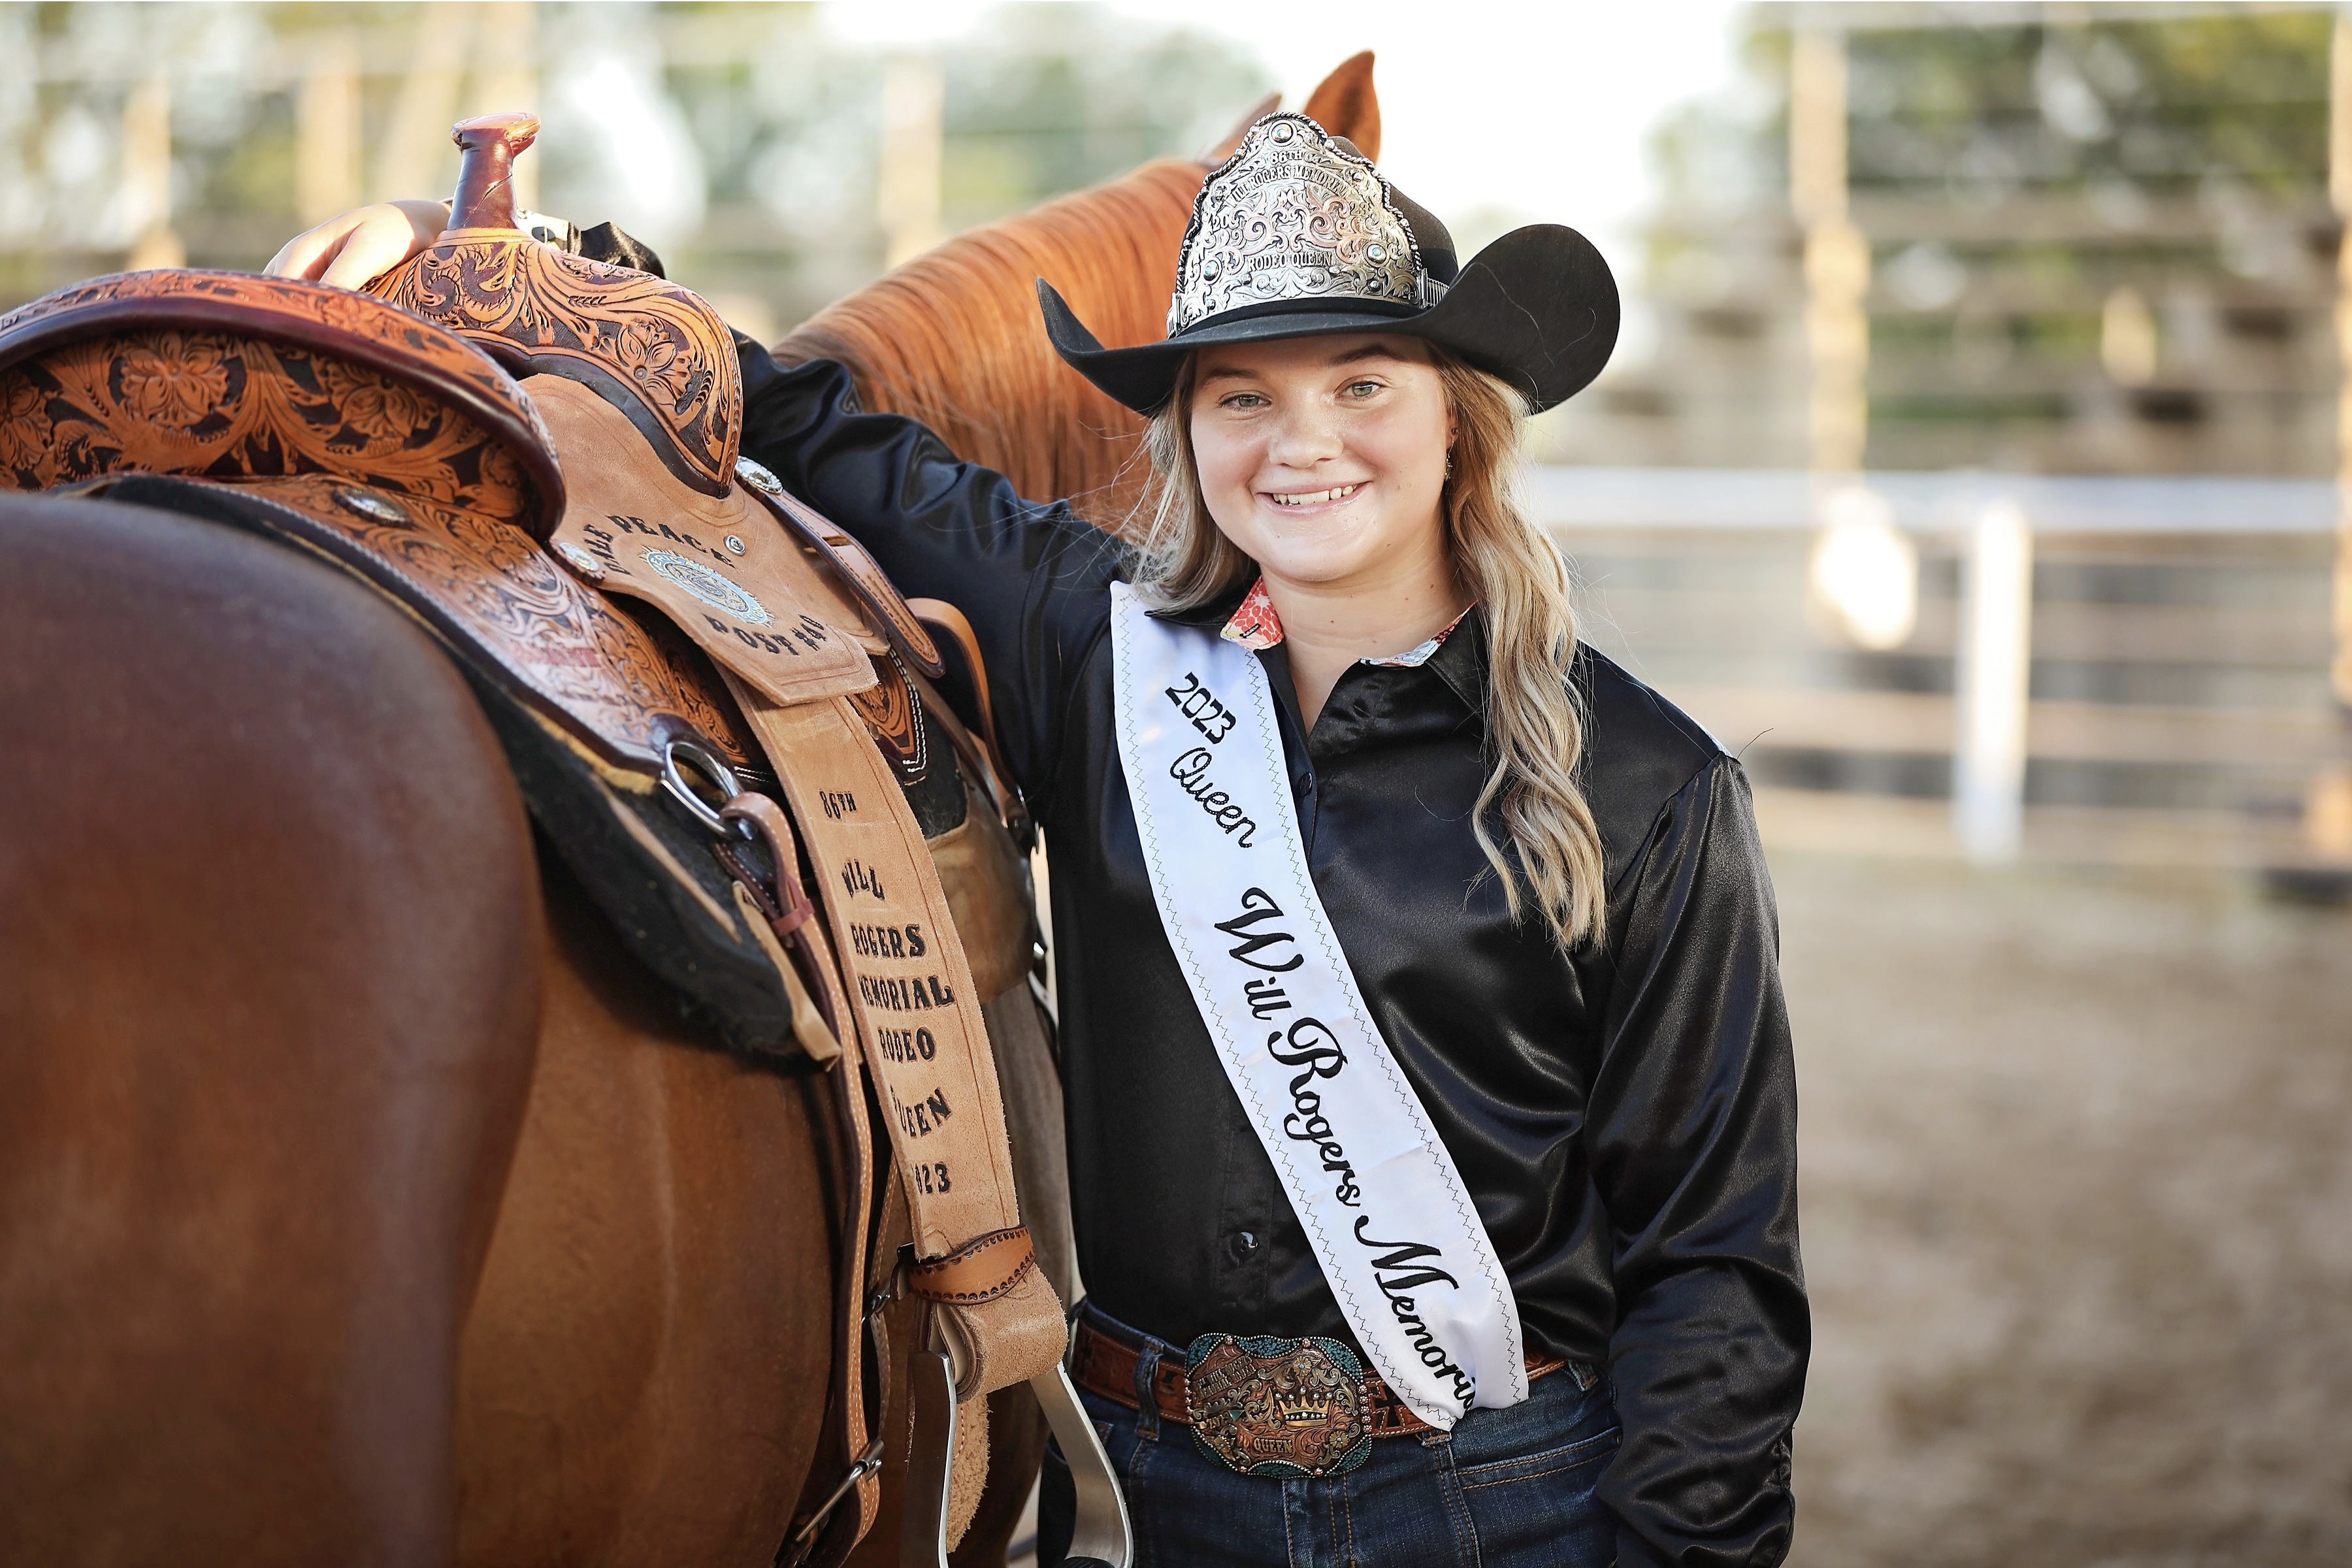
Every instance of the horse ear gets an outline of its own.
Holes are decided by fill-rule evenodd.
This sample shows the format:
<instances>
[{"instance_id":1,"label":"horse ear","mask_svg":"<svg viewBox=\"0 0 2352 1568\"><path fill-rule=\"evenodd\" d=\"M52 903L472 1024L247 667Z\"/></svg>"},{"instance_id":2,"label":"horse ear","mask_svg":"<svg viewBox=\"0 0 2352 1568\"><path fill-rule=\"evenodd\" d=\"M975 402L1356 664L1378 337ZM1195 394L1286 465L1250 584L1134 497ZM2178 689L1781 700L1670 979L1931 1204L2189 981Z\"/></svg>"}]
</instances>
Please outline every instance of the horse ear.
<instances>
[{"instance_id":1,"label":"horse ear","mask_svg":"<svg viewBox=\"0 0 2352 1568\"><path fill-rule=\"evenodd\" d=\"M1250 129L1259 119L1276 110L1280 105L1280 93L1268 94L1244 114L1226 135L1200 161L1213 167L1219 165L1233 155Z\"/></svg>"},{"instance_id":2,"label":"horse ear","mask_svg":"<svg viewBox=\"0 0 2352 1568\"><path fill-rule=\"evenodd\" d=\"M1365 49L1342 63L1319 84L1305 105L1304 112L1333 135L1347 137L1366 158L1377 162L1381 149L1381 121L1373 82L1374 53Z\"/></svg>"}]
</instances>

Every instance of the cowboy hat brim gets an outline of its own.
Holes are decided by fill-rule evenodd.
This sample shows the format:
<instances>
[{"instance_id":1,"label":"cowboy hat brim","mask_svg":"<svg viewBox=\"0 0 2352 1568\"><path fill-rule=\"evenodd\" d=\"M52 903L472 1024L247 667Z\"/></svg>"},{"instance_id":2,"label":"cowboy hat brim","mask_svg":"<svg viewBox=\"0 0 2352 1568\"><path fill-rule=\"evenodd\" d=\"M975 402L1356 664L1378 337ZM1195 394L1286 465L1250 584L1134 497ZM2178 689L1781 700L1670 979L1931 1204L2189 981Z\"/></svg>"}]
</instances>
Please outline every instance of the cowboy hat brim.
<instances>
[{"instance_id":1,"label":"cowboy hat brim","mask_svg":"<svg viewBox=\"0 0 2352 1568\"><path fill-rule=\"evenodd\" d=\"M1554 406L1588 384L1607 363L1619 331L1619 297L1607 262L1582 235L1561 226L1536 225L1511 231L1476 254L1436 305L1420 309L1347 297L1271 301L1222 312L1176 337L1126 349L1106 349L1048 282L1037 281L1048 336L1062 357L1104 393L1141 415L1155 414L1170 398L1185 356L1204 347L1305 336L1386 331L1423 338L1511 384L1526 398L1530 414Z\"/></svg>"}]
</instances>

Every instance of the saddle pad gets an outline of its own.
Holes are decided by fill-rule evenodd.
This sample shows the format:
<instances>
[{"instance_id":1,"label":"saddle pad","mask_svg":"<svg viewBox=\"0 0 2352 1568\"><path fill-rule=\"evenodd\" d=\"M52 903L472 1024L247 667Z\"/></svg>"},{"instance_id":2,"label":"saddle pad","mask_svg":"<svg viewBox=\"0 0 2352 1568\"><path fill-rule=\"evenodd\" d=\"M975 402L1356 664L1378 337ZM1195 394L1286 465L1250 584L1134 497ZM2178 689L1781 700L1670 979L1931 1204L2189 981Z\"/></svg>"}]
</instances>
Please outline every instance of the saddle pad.
<instances>
[{"instance_id":1,"label":"saddle pad","mask_svg":"<svg viewBox=\"0 0 2352 1568\"><path fill-rule=\"evenodd\" d=\"M569 501L551 543L563 561L609 592L629 595L656 605L710 657L777 703L787 705L865 691L876 684L876 672L864 647L820 613L819 574L794 541L738 488L720 497L706 496L682 483L654 459L628 417L593 391L561 377L539 375L525 384L562 456Z\"/></svg>"}]
</instances>

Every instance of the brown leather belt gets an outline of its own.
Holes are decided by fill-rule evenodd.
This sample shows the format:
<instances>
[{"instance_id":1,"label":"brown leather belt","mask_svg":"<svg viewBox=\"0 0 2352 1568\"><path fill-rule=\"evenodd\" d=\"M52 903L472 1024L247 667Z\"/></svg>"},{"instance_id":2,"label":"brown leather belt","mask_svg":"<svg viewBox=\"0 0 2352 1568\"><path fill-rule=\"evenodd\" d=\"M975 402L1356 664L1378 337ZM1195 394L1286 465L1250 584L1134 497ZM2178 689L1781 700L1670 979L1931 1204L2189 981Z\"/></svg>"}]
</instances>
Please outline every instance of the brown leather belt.
<instances>
[{"instance_id":1,"label":"brown leather belt","mask_svg":"<svg viewBox=\"0 0 2352 1568\"><path fill-rule=\"evenodd\" d=\"M1076 1323L1071 1375L1079 1386L1130 1408L1139 1408L1135 1373L1142 1356L1141 1348L1098 1326L1091 1314L1086 1314ZM1366 1426L1374 1438L1426 1434L1433 1429L1395 1394L1377 1373L1367 1371L1363 1377ZM1172 1347L1160 1356L1151 1384L1160 1421L1190 1426L1186 1371L1181 1348ZM1565 1359L1530 1352L1527 1364L1529 1382L1573 1366ZM1589 1384L1590 1374L1578 1368L1579 1385Z\"/></svg>"}]
</instances>

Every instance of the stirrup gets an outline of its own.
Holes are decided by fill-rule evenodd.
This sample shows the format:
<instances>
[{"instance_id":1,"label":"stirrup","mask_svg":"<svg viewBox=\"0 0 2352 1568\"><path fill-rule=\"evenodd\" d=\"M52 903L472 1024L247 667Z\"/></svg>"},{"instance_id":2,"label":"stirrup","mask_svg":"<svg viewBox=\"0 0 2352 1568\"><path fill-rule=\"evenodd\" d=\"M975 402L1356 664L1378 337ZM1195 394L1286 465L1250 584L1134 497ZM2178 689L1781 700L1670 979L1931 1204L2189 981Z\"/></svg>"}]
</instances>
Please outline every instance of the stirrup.
<instances>
[{"instance_id":1,"label":"stirrup","mask_svg":"<svg viewBox=\"0 0 2352 1568\"><path fill-rule=\"evenodd\" d=\"M1080 1405L1065 1366L1059 1363L1029 1381L1071 1469L1076 1498L1075 1526L1066 1561L1067 1568L1133 1568L1132 1535L1123 1496L1095 1428ZM949 1483L957 1423L954 1371L944 1352L926 1351L917 1353L913 1366L914 1431L900 1568L948 1568Z\"/></svg>"}]
</instances>

